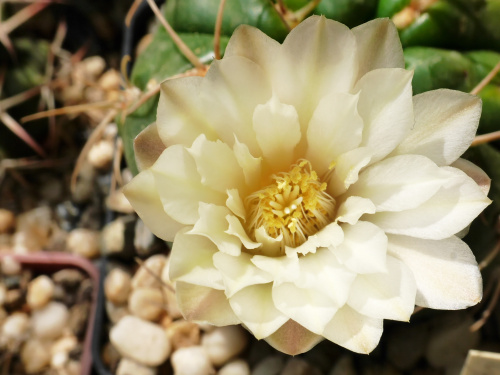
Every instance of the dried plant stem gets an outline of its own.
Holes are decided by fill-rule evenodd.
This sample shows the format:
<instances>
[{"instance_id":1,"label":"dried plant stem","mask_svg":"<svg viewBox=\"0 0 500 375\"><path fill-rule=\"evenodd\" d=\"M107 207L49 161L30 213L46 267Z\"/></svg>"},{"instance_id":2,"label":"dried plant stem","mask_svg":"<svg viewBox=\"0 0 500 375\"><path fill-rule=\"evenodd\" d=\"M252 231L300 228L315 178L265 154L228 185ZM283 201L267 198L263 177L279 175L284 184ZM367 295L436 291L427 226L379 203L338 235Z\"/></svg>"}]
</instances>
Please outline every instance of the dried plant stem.
<instances>
[{"instance_id":1,"label":"dried plant stem","mask_svg":"<svg viewBox=\"0 0 500 375\"><path fill-rule=\"evenodd\" d=\"M496 131L494 132L485 134L477 136L476 136L471 144L471 146L476 146L480 144L486 143L500 139L500 131Z\"/></svg>"},{"instance_id":2,"label":"dried plant stem","mask_svg":"<svg viewBox=\"0 0 500 375\"><path fill-rule=\"evenodd\" d=\"M482 260L479 264L479 269L482 270L488 266L491 262L498 254L500 251L500 241L498 241L492 250L486 257L486 258Z\"/></svg>"},{"instance_id":3,"label":"dried plant stem","mask_svg":"<svg viewBox=\"0 0 500 375\"><path fill-rule=\"evenodd\" d=\"M130 25L131 21L139 6L143 0L134 0L134 1L128 11L125 18L125 24L128 28Z\"/></svg>"},{"instance_id":4,"label":"dried plant stem","mask_svg":"<svg viewBox=\"0 0 500 375\"><path fill-rule=\"evenodd\" d=\"M500 60L496 65L484 79L470 92L470 94L475 95L479 94L484 87L491 82L493 78L497 75L500 70Z\"/></svg>"},{"instance_id":5,"label":"dried plant stem","mask_svg":"<svg viewBox=\"0 0 500 375\"><path fill-rule=\"evenodd\" d=\"M0 120L15 134L21 139L31 148L36 152L42 157L46 157L46 153L36 141L27 133L25 129L6 112L0 112Z\"/></svg>"},{"instance_id":6,"label":"dried plant stem","mask_svg":"<svg viewBox=\"0 0 500 375\"><path fill-rule=\"evenodd\" d=\"M0 25L1 32L5 33L7 35L19 26L35 15L48 6L51 2L34 2L34 3L24 8L11 17L7 20L2 22Z\"/></svg>"},{"instance_id":7,"label":"dried plant stem","mask_svg":"<svg viewBox=\"0 0 500 375\"><path fill-rule=\"evenodd\" d=\"M137 257L133 259L142 267L152 276L163 286L168 289L172 292L175 293L175 289L170 285L164 282L161 278L148 268L145 264L140 258Z\"/></svg>"},{"instance_id":8,"label":"dried plant stem","mask_svg":"<svg viewBox=\"0 0 500 375\"><path fill-rule=\"evenodd\" d=\"M307 17L317 6L321 1L322 0L312 0L303 7L293 13L294 15L295 20L297 24L299 23Z\"/></svg>"},{"instance_id":9,"label":"dried plant stem","mask_svg":"<svg viewBox=\"0 0 500 375\"><path fill-rule=\"evenodd\" d=\"M82 165L90 149L101 136L104 131L106 127L113 119L117 115L118 111L113 109L114 110L109 110L102 120L93 131L81 151L78 157L71 177L70 186L71 191L74 192L76 187L77 178Z\"/></svg>"},{"instance_id":10,"label":"dried plant stem","mask_svg":"<svg viewBox=\"0 0 500 375\"><path fill-rule=\"evenodd\" d=\"M0 111L5 111L10 108L15 106L39 94L41 90L41 86L37 86L9 98L0 101Z\"/></svg>"},{"instance_id":11,"label":"dried plant stem","mask_svg":"<svg viewBox=\"0 0 500 375\"><path fill-rule=\"evenodd\" d=\"M111 107L116 103L113 101L101 101L103 102L98 102L82 104L66 107L40 112L30 115L23 117L21 120L23 123L47 117L67 114L74 113L80 113L85 111L89 109L102 108Z\"/></svg>"},{"instance_id":12,"label":"dried plant stem","mask_svg":"<svg viewBox=\"0 0 500 375\"><path fill-rule=\"evenodd\" d=\"M197 68L202 69L203 65L199 59L183 41L173 29L163 15L154 1L155 0L146 0L160 22L165 28L167 32L180 50L189 61Z\"/></svg>"},{"instance_id":13,"label":"dried plant stem","mask_svg":"<svg viewBox=\"0 0 500 375\"><path fill-rule=\"evenodd\" d=\"M134 112L136 110L141 106L148 100L155 95L160 92L160 86L158 83L158 85L154 87L154 88L147 92L135 103L127 109L126 114L127 116Z\"/></svg>"},{"instance_id":14,"label":"dried plant stem","mask_svg":"<svg viewBox=\"0 0 500 375\"><path fill-rule=\"evenodd\" d=\"M222 24L224 9L226 1L227 0L220 0L215 27L214 36L214 49L215 59L219 60L221 59L220 42Z\"/></svg>"},{"instance_id":15,"label":"dried plant stem","mask_svg":"<svg viewBox=\"0 0 500 375\"><path fill-rule=\"evenodd\" d=\"M496 305L498 302L500 295L500 284L499 280L494 280L497 284L495 290L491 299L488 305L484 311L483 312L480 319L470 326L469 331L473 332L477 331L482 328L489 318Z\"/></svg>"}]
</instances>

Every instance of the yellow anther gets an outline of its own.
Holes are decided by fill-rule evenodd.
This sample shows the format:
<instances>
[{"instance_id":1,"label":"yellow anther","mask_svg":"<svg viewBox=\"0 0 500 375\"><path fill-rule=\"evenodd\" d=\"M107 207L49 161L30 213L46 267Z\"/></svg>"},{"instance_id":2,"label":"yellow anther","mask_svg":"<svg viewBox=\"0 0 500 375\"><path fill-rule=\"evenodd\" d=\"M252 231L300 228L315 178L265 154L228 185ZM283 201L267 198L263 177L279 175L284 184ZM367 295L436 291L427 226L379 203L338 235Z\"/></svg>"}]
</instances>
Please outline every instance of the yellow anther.
<instances>
[{"instance_id":1,"label":"yellow anther","mask_svg":"<svg viewBox=\"0 0 500 375\"><path fill-rule=\"evenodd\" d=\"M335 200L326 192L327 184L319 180L317 173L313 170L309 161L301 160L293 166L289 172L272 176L274 183L248 196L245 201L247 208L248 216L246 221L248 234L255 239L255 230L261 227L265 228L269 236L276 238L282 235L282 251L286 246L296 247L305 242L309 236L314 234L328 224L333 218L335 206Z\"/></svg>"}]
</instances>

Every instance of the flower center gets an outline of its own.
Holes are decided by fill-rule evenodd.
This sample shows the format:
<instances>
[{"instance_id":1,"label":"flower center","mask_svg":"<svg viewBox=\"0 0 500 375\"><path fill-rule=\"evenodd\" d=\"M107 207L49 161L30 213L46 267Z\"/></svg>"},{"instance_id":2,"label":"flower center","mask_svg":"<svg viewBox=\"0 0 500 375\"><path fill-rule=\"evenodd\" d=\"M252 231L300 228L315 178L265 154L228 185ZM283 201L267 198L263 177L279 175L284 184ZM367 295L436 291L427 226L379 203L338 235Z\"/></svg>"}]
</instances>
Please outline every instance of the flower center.
<instances>
[{"instance_id":1,"label":"flower center","mask_svg":"<svg viewBox=\"0 0 500 375\"><path fill-rule=\"evenodd\" d=\"M248 213L247 224L248 233L255 241L255 230L261 227L265 229L268 235L274 238L281 238L281 247L283 251L285 246L296 247L305 242L309 236L314 234L332 221L334 215L335 201L326 191L327 184L319 180L317 173L313 170L309 161L303 159L293 166L288 173L281 173L272 176L274 183L248 196L245 201Z\"/></svg>"}]
</instances>

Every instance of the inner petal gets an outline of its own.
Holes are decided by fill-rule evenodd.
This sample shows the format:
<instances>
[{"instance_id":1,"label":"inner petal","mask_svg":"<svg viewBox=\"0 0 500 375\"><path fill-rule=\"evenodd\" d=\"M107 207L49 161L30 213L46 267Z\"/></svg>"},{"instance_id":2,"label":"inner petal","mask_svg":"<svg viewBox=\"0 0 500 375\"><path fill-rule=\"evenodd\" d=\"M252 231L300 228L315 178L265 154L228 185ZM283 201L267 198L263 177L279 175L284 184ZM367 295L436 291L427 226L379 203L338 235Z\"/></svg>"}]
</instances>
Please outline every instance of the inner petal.
<instances>
[{"instance_id":1,"label":"inner petal","mask_svg":"<svg viewBox=\"0 0 500 375\"><path fill-rule=\"evenodd\" d=\"M273 182L268 186L249 195L245 200L247 212L246 225L247 232L252 239L256 240L256 230L262 227L271 238L281 238L281 255L285 255L285 246L294 248L304 243L309 236L313 235L333 221L335 212L335 199L326 192L327 186L326 182L322 182L307 160L301 159L291 167L290 172L283 172L272 176Z\"/></svg>"}]
</instances>

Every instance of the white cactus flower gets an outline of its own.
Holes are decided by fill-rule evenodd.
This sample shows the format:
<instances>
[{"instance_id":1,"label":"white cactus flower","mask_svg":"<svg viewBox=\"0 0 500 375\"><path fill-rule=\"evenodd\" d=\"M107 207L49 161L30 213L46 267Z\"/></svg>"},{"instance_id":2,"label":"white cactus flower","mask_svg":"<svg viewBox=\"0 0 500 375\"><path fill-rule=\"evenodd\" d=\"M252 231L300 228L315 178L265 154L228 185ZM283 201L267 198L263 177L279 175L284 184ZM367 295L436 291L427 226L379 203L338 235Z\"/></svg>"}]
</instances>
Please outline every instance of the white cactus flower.
<instances>
[{"instance_id":1,"label":"white cactus flower","mask_svg":"<svg viewBox=\"0 0 500 375\"><path fill-rule=\"evenodd\" d=\"M239 324L284 353L297 354L308 350L324 338L355 352L369 353L379 344L384 319L408 321L415 305L438 309L462 309L480 302L482 295L482 279L473 253L458 236L491 201L486 197L490 180L478 167L460 158L475 136L482 105L477 97L451 90L436 90L412 97L412 72L404 69L403 53L395 26L387 19L377 19L350 30L342 24L314 15L293 29L281 45L253 27L241 26L234 32L222 60L213 62L206 76L175 79L162 84L156 124L146 129L136 140L136 158L142 170L124 190L137 213L157 236L173 243L169 276L175 281L179 306L186 318L219 326Z\"/></svg>"}]
</instances>

